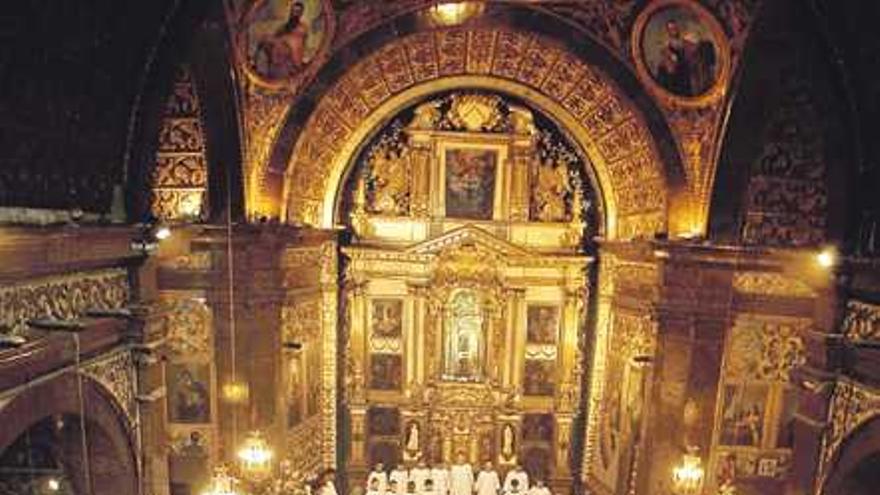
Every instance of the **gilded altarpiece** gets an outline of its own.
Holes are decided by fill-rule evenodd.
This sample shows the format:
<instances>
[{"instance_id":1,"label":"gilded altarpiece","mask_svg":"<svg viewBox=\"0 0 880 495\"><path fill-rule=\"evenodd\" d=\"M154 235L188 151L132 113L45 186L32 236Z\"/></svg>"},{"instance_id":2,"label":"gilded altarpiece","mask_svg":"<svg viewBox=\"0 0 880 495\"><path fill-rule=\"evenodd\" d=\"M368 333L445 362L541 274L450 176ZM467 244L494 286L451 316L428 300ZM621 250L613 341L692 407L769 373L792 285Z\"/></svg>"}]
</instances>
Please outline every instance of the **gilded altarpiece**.
<instances>
[{"instance_id":1,"label":"gilded altarpiece","mask_svg":"<svg viewBox=\"0 0 880 495\"><path fill-rule=\"evenodd\" d=\"M325 241L316 245L286 248L282 256L284 300L281 310L280 363L277 379L276 412L275 430L281 440L280 477L292 483L301 483L308 475L336 466L337 431L336 426L338 381L337 376L337 325L338 321L337 246L334 241Z\"/></svg>"},{"instance_id":2,"label":"gilded altarpiece","mask_svg":"<svg viewBox=\"0 0 880 495\"><path fill-rule=\"evenodd\" d=\"M495 94L468 92L443 95L424 101L393 122L363 151L349 182L352 193L347 206L355 239L344 249L347 322L345 401L350 413L352 438L348 469L355 483L372 463L452 462L460 452L474 464L490 460L503 471L521 463L565 490L571 487L571 425L580 405L580 338L586 294L586 271L591 259L581 254L581 241L593 206L583 163L570 145L545 129L529 108Z\"/></svg>"},{"instance_id":3,"label":"gilded altarpiece","mask_svg":"<svg viewBox=\"0 0 880 495\"><path fill-rule=\"evenodd\" d=\"M214 344L213 309L207 304L205 292L196 290L167 290L161 292L158 303L164 318L167 335L167 357L165 372L170 478L175 483L198 485L205 482L210 474L210 466L216 461L218 453L217 411L217 387Z\"/></svg>"}]
</instances>

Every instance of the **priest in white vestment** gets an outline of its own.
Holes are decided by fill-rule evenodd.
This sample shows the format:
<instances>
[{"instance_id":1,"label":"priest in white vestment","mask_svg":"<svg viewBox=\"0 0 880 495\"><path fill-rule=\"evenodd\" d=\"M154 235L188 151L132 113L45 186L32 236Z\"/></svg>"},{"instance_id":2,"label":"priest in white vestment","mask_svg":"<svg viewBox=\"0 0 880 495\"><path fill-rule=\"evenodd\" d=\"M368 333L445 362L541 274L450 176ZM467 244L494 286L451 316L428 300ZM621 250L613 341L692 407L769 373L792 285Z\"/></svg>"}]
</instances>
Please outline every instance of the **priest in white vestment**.
<instances>
[{"instance_id":1,"label":"priest in white vestment","mask_svg":"<svg viewBox=\"0 0 880 495\"><path fill-rule=\"evenodd\" d=\"M435 466L431 469L431 475L430 477L433 482L434 491L436 495L448 495L449 489L449 478L450 474L445 465L440 464Z\"/></svg>"},{"instance_id":2,"label":"priest in white vestment","mask_svg":"<svg viewBox=\"0 0 880 495\"><path fill-rule=\"evenodd\" d=\"M408 471L402 466L398 465L391 472L389 476L389 483L394 483L394 492L398 495L403 495L407 493L408 477Z\"/></svg>"},{"instance_id":3,"label":"priest in white vestment","mask_svg":"<svg viewBox=\"0 0 880 495\"><path fill-rule=\"evenodd\" d=\"M367 480L367 486L368 490L373 489L374 480L377 482L375 489L384 494L388 489L388 476L384 469L384 465L381 463L377 463L374 468L369 474Z\"/></svg>"},{"instance_id":4,"label":"priest in white vestment","mask_svg":"<svg viewBox=\"0 0 880 495\"><path fill-rule=\"evenodd\" d=\"M528 490L527 495L551 495L549 488L545 486L542 480L538 479L532 487Z\"/></svg>"},{"instance_id":5,"label":"priest in white vestment","mask_svg":"<svg viewBox=\"0 0 880 495\"><path fill-rule=\"evenodd\" d=\"M450 495L472 495L473 490L474 478L472 467L466 461L464 454L457 455L456 463L451 467L450 474Z\"/></svg>"},{"instance_id":6,"label":"priest in white vestment","mask_svg":"<svg viewBox=\"0 0 880 495\"><path fill-rule=\"evenodd\" d=\"M497 472L494 470L491 462L486 462L476 479L475 489L476 495L498 495L498 492L501 488L501 483Z\"/></svg>"},{"instance_id":7,"label":"priest in white vestment","mask_svg":"<svg viewBox=\"0 0 880 495\"><path fill-rule=\"evenodd\" d=\"M529 479L528 474L524 471L520 465L517 465L507 473L504 480L503 489L505 492L509 492L511 488L511 484L513 480L517 480L519 490L523 492L527 491L529 488Z\"/></svg>"},{"instance_id":8,"label":"priest in white vestment","mask_svg":"<svg viewBox=\"0 0 880 495\"><path fill-rule=\"evenodd\" d=\"M431 470L424 461L420 461L417 465L409 471L409 481L415 483L415 491L420 492L424 491L425 487L424 485L425 481L429 479L431 475Z\"/></svg>"}]
</instances>

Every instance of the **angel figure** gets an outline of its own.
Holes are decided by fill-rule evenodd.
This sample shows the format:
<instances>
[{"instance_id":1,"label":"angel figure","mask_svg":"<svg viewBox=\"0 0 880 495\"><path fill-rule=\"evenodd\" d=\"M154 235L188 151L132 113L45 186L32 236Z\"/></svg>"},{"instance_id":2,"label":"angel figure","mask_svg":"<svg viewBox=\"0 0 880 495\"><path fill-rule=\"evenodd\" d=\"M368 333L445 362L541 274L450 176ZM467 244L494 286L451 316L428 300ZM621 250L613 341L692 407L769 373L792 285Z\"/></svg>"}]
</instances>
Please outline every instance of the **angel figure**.
<instances>
[{"instance_id":1,"label":"angel figure","mask_svg":"<svg viewBox=\"0 0 880 495\"><path fill-rule=\"evenodd\" d=\"M374 178L374 186L373 207L378 213L397 214L403 214L408 206L406 202L408 191L407 183L408 161L408 154L407 150L399 151L387 151L379 149L374 155L371 161L372 174Z\"/></svg>"},{"instance_id":2,"label":"angel figure","mask_svg":"<svg viewBox=\"0 0 880 495\"><path fill-rule=\"evenodd\" d=\"M548 165L537 167L536 184L533 190L533 213L537 220L547 222L553 222L564 221L566 216L566 207L565 198L570 189L567 167L561 164L556 166Z\"/></svg>"}]
</instances>

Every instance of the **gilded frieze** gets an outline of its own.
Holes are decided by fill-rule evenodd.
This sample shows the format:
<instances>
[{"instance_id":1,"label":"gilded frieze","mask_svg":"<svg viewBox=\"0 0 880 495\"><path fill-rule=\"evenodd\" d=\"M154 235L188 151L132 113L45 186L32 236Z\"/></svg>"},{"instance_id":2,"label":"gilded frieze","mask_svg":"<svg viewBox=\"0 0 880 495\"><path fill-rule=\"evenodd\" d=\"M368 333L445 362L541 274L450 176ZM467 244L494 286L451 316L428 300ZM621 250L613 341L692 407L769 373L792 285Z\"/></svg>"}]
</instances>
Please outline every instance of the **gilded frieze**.
<instances>
[{"instance_id":1,"label":"gilded frieze","mask_svg":"<svg viewBox=\"0 0 880 495\"><path fill-rule=\"evenodd\" d=\"M61 320L76 320L90 310L111 310L123 308L128 302L130 291L128 275L125 269L110 269L101 271L58 276L0 288L0 326L17 333L25 330L27 320L41 318Z\"/></svg>"},{"instance_id":2,"label":"gilded frieze","mask_svg":"<svg viewBox=\"0 0 880 495\"><path fill-rule=\"evenodd\" d=\"M171 353L177 358L199 356L210 360L213 353L212 340L213 329L212 322L212 312L203 298L193 294L183 293L163 293L160 297L161 312L165 315L165 324L167 331L168 347Z\"/></svg>"},{"instance_id":3,"label":"gilded frieze","mask_svg":"<svg viewBox=\"0 0 880 495\"><path fill-rule=\"evenodd\" d=\"M311 341L320 336L322 326L321 321L321 300L317 298L312 299L298 300L293 304L283 306L281 318L282 337L285 342L298 342Z\"/></svg>"},{"instance_id":4,"label":"gilded frieze","mask_svg":"<svg viewBox=\"0 0 880 495\"><path fill-rule=\"evenodd\" d=\"M780 273L766 272L736 272L733 281L733 286L736 291L746 294L751 294L768 296L789 297L814 297L815 293L811 288L804 283L792 277L784 275Z\"/></svg>"}]
</instances>

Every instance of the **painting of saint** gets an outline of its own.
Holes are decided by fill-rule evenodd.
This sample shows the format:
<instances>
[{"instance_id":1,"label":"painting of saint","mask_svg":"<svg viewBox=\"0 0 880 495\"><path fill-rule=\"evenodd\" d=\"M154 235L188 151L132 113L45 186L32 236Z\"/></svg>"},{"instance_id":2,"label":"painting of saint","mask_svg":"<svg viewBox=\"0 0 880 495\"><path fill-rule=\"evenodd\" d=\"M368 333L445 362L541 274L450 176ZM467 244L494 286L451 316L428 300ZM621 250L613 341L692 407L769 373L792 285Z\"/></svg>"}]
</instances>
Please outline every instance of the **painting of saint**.
<instances>
[{"instance_id":1,"label":"painting of saint","mask_svg":"<svg viewBox=\"0 0 880 495\"><path fill-rule=\"evenodd\" d=\"M368 410L368 419L367 423L368 429L369 436L397 436L400 431L400 414L398 408L380 407L370 407Z\"/></svg>"},{"instance_id":2,"label":"painting of saint","mask_svg":"<svg viewBox=\"0 0 880 495\"><path fill-rule=\"evenodd\" d=\"M377 390L400 390L402 383L402 360L400 355L390 354L372 354L370 357L370 388Z\"/></svg>"},{"instance_id":3,"label":"painting of saint","mask_svg":"<svg viewBox=\"0 0 880 495\"><path fill-rule=\"evenodd\" d=\"M761 446L764 428L764 416L768 392L768 387L764 385L726 385L724 391L724 396L721 435L721 444L733 446L750 446L757 447Z\"/></svg>"},{"instance_id":4,"label":"painting of saint","mask_svg":"<svg viewBox=\"0 0 880 495\"><path fill-rule=\"evenodd\" d=\"M527 342L537 344L553 344L556 342L559 325L559 312L557 306L547 305L529 305L527 312Z\"/></svg>"},{"instance_id":5,"label":"painting of saint","mask_svg":"<svg viewBox=\"0 0 880 495\"><path fill-rule=\"evenodd\" d=\"M387 338L399 338L402 334L402 322L403 304L402 300L396 299L377 299L372 301L371 326L373 336Z\"/></svg>"},{"instance_id":6,"label":"painting of saint","mask_svg":"<svg viewBox=\"0 0 880 495\"><path fill-rule=\"evenodd\" d=\"M555 392L555 361L547 360L530 359L525 362L524 384L523 388L525 396L553 396Z\"/></svg>"},{"instance_id":7,"label":"painting of saint","mask_svg":"<svg viewBox=\"0 0 880 495\"><path fill-rule=\"evenodd\" d=\"M649 15L641 35L640 51L641 61L654 81L665 90L679 97L695 97L703 95L713 87L719 78L721 66L719 48L719 43L708 24L707 14L702 15L690 6L683 3L674 4L655 10Z\"/></svg>"},{"instance_id":8,"label":"painting of saint","mask_svg":"<svg viewBox=\"0 0 880 495\"><path fill-rule=\"evenodd\" d=\"M173 363L168 366L168 377L169 393L168 398L169 420L173 423L210 423L210 372L209 365L201 363L191 364Z\"/></svg>"},{"instance_id":9,"label":"painting of saint","mask_svg":"<svg viewBox=\"0 0 880 495\"><path fill-rule=\"evenodd\" d=\"M552 415L548 414L527 414L523 415L522 434L523 442L553 442L553 428L554 420Z\"/></svg>"},{"instance_id":10,"label":"painting of saint","mask_svg":"<svg viewBox=\"0 0 880 495\"><path fill-rule=\"evenodd\" d=\"M449 217L482 220L492 220L493 210L497 156L495 151L480 149L451 149L446 151L446 192L445 196L446 214Z\"/></svg>"},{"instance_id":11,"label":"painting of saint","mask_svg":"<svg viewBox=\"0 0 880 495\"><path fill-rule=\"evenodd\" d=\"M263 0L253 3L244 16L244 39L239 41L245 45L248 69L260 79L268 81L282 81L297 76L317 54L327 37L327 10L323 0Z\"/></svg>"}]
</instances>

